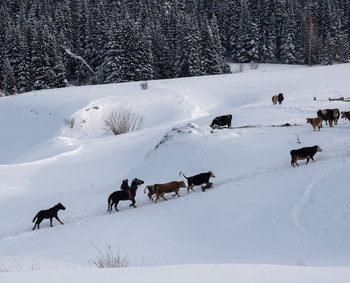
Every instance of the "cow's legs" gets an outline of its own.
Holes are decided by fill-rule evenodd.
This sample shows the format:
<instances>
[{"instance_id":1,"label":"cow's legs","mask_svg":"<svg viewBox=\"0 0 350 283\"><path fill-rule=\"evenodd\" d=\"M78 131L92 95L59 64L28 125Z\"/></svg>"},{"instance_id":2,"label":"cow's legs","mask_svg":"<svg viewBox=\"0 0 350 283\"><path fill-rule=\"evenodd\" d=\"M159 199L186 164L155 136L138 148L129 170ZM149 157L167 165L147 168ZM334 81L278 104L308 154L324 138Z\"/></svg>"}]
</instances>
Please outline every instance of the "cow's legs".
<instances>
[{"instance_id":1,"label":"cow's legs","mask_svg":"<svg viewBox=\"0 0 350 283\"><path fill-rule=\"evenodd\" d=\"M193 192L195 192L193 188L195 186L193 184L189 186L188 187L187 189L189 194L189 192L190 188Z\"/></svg>"}]
</instances>

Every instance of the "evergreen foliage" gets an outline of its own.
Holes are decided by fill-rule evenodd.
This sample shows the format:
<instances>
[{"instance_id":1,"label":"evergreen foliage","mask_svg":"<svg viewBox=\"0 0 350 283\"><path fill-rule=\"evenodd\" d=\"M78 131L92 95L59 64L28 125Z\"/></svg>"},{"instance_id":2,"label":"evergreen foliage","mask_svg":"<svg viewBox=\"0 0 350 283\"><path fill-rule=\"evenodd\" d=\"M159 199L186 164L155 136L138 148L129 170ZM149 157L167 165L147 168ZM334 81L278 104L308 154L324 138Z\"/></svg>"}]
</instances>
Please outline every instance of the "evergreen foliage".
<instances>
[{"instance_id":1,"label":"evergreen foliage","mask_svg":"<svg viewBox=\"0 0 350 283\"><path fill-rule=\"evenodd\" d=\"M170 0L2 0L0 8L0 94L11 95L37 89L44 89L68 86L68 82L75 85L113 83L179 77L222 74L230 72L226 59L241 63L245 62L299 64L328 64L350 62L350 0Z\"/></svg>"}]
</instances>

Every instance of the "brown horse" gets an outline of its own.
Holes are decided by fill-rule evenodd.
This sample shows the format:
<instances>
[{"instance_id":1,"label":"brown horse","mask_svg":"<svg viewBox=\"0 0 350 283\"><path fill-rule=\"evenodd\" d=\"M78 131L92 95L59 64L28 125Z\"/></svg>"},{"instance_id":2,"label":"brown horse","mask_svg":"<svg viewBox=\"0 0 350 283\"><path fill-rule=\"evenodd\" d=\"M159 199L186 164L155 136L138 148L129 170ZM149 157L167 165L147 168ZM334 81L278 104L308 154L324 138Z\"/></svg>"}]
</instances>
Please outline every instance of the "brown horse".
<instances>
[{"instance_id":1,"label":"brown horse","mask_svg":"<svg viewBox=\"0 0 350 283\"><path fill-rule=\"evenodd\" d=\"M138 186L143 184L144 182L145 181L135 178L132 182L130 188L129 188L131 192L131 199L130 199L128 194L127 192L122 190L116 191L111 194L110 195L108 199L108 210L111 214L113 206L114 205L116 211L118 211L117 206L120 200L121 201L131 200L132 202L129 206L132 207L130 206L137 207L135 206L136 200L135 201L136 191L138 187Z\"/></svg>"}]
</instances>

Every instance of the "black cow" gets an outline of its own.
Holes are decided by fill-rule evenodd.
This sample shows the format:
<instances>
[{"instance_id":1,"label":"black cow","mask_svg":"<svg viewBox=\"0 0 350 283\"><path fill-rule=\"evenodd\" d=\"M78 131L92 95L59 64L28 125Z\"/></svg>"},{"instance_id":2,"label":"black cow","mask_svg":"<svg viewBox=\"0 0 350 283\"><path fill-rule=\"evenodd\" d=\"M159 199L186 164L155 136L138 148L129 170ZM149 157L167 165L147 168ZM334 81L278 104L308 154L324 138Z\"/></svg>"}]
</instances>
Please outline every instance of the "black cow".
<instances>
[{"instance_id":1,"label":"black cow","mask_svg":"<svg viewBox=\"0 0 350 283\"><path fill-rule=\"evenodd\" d=\"M188 194L190 189L194 192L193 187L195 186L199 186L203 184L209 185L211 184L209 181L210 177L212 177L214 178L215 176L212 171L210 171L206 173L201 173L197 175L190 177L186 177L183 172L181 172L179 173L180 177L182 175L187 179L188 187L187 186ZM205 186L201 189L204 191L205 190Z\"/></svg>"},{"instance_id":2,"label":"black cow","mask_svg":"<svg viewBox=\"0 0 350 283\"><path fill-rule=\"evenodd\" d=\"M226 114L228 115L219 116L214 118L210 126L211 128L215 128L215 127L219 128L226 125L227 125L229 129L231 126L232 119L232 115L230 114Z\"/></svg>"},{"instance_id":3,"label":"black cow","mask_svg":"<svg viewBox=\"0 0 350 283\"><path fill-rule=\"evenodd\" d=\"M37 213L32 222L36 222L32 230L36 229L36 225L39 230L40 228L39 226L43 219L50 219L50 225L52 228L52 219L55 218L63 225L64 223L63 224L59 218L58 218L57 214L60 209L65 210L66 208L60 203L58 203L58 204L51 208L46 210L42 210Z\"/></svg>"},{"instance_id":4,"label":"black cow","mask_svg":"<svg viewBox=\"0 0 350 283\"><path fill-rule=\"evenodd\" d=\"M278 103L281 104L282 104L282 102L284 99L284 97L282 93L279 93L278 96Z\"/></svg>"},{"instance_id":5,"label":"black cow","mask_svg":"<svg viewBox=\"0 0 350 283\"><path fill-rule=\"evenodd\" d=\"M321 118L322 118L322 120L326 121L326 126L328 120L329 122L330 127L333 127L333 120L336 126L339 119L340 114L339 109L335 108L337 109L321 109L317 111L317 116Z\"/></svg>"},{"instance_id":6,"label":"black cow","mask_svg":"<svg viewBox=\"0 0 350 283\"><path fill-rule=\"evenodd\" d=\"M291 164L294 168L295 167L294 164L296 164L298 166L297 160L300 160L307 159L306 165L309 161L311 158L314 163L314 161L313 156L317 153L315 152L320 152L323 150L317 145L316 145L312 147L304 147L299 149L293 150L290 151L291 159Z\"/></svg>"}]
</instances>

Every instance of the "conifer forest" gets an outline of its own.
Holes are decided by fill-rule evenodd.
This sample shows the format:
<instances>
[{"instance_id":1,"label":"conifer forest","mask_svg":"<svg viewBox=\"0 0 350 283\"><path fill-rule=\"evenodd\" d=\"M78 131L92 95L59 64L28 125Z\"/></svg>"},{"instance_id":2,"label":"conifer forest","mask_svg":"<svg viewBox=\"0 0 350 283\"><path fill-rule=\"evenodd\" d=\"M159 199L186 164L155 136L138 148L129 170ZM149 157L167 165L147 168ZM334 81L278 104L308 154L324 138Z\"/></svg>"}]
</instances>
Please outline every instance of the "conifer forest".
<instances>
[{"instance_id":1,"label":"conifer forest","mask_svg":"<svg viewBox=\"0 0 350 283\"><path fill-rule=\"evenodd\" d=\"M194 76L222 74L231 72L227 62L246 63L265 63L322 65L349 62L350 56L350 0L0 0L0 96L11 95L36 90L63 87L71 85L101 84Z\"/></svg>"}]
</instances>

